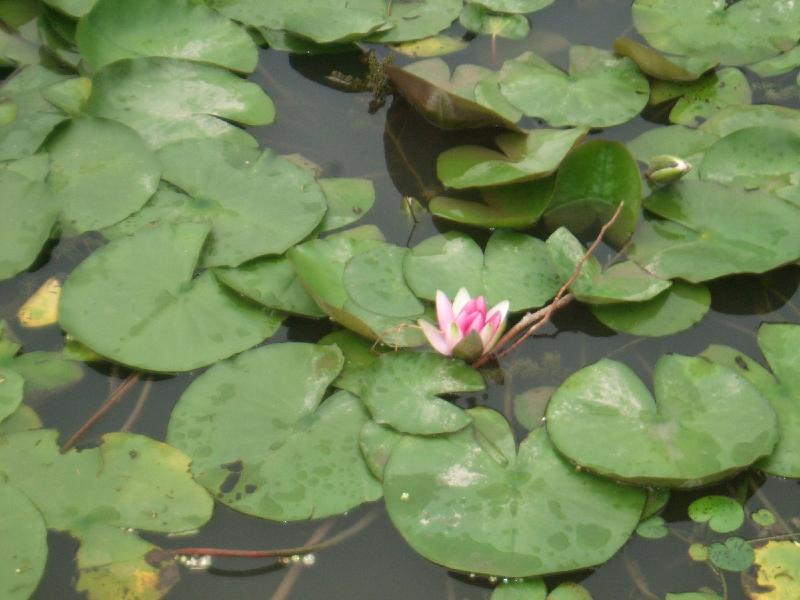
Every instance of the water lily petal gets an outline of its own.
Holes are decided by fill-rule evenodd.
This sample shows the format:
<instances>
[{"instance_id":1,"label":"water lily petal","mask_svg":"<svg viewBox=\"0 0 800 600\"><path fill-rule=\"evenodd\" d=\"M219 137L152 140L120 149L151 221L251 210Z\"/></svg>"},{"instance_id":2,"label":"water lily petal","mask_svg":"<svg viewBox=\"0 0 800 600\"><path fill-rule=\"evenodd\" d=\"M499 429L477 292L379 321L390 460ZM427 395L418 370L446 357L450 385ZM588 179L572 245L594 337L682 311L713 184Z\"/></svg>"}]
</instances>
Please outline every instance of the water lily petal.
<instances>
[{"instance_id":1,"label":"water lily petal","mask_svg":"<svg viewBox=\"0 0 800 600\"><path fill-rule=\"evenodd\" d=\"M456 322L453 322L448 328L443 331L444 337L448 346L449 351L452 352L452 350L464 337L460 328Z\"/></svg>"},{"instance_id":2,"label":"water lily petal","mask_svg":"<svg viewBox=\"0 0 800 600\"><path fill-rule=\"evenodd\" d=\"M487 312L487 307L485 298L482 296L480 296L475 299L476 303L476 309L485 315Z\"/></svg>"},{"instance_id":3,"label":"water lily petal","mask_svg":"<svg viewBox=\"0 0 800 600\"><path fill-rule=\"evenodd\" d=\"M436 295L436 309L439 328L442 331L446 330L454 320L455 316L453 310L452 305L444 292L437 290Z\"/></svg>"},{"instance_id":4,"label":"water lily petal","mask_svg":"<svg viewBox=\"0 0 800 600\"><path fill-rule=\"evenodd\" d=\"M504 300L495 305L493 308L488 311L487 316L487 320L489 320L496 314L500 314L500 321L505 321L509 311L510 307L510 303L508 300Z\"/></svg>"},{"instance_id":5,"label":"water lily petal","mask_svg":"<svg viewBox=\"0 0 800 600\"><path fill-rule=\"evenodd\" d=\"M471 298L466 288L460 288L455 297L452 305L452 309L455 316L459 315L465 306L470 300Z\"/></svg>"},{"instance_id":6,"label":"water lily petal","mask_svg":"<svg viewBox=\"0 0 800 600\"><path fill-rule=\"evenodd\" d=\"M425 320L419 319L418 323L423 333L430 344L438 353L445 355L450 356L452 349L447 342L439 329L438 329L432 324Z\"/></svg>"},{"instance_id":7,"label":"water lily petal","mask_svg":"<svg viewBox=\"0 0 800 600\"><path fill-rule=\"evenodd\" d=\"M491 349L494 336L496 329L491 322L487 322L480 331L479 334L482 344L484 353Z\"/></svg>"}]
</instances>

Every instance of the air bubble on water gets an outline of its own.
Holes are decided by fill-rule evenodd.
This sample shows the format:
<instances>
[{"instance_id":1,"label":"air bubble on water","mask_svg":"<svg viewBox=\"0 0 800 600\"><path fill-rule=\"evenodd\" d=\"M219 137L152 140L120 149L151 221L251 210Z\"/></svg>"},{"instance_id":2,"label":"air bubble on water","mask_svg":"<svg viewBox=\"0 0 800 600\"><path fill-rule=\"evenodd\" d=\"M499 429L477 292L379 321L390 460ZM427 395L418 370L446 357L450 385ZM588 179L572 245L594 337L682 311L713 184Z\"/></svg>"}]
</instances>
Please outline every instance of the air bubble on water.
<instances>
[{"instance_id":1,"label":"air bubble on water","mask_svg":"<svg viewBox=\"0 0 800 600\"><path fill-rule=\"evenodd\" d=\"M307 554L302 557L302 564L306 566L313 566L316 562L316 556L312 553L308 554Z\"/></svg>"},{"instance_id":2,"label":"air bubble on water","mask_svg":"<svg viewBox=\"0 0 800 600\"><path fill-rule=\"evenodd\" d=\"M494 584L497 582L497 577L493 576L489 576L488 579L489 583Z\"/></svg>"},{"instance_id":3,"label":"air bubble on water","mask_svg":"<svg viewBox=\"0 0 800 600\"><path fill-rule=\"evenodd\" d=\"M410 494L407 492L402 492L400 496L400 500L403 501L408 501L410 498Z\"/></svg>"},{"instance_id":4,"label":"air bubble on water","mask_svg":"<svg viewBox=\"0 0 800 600\"><path fill-rule=\"evenodd\" d=\"M298 564L301 562L301 558L299 554L293 554L290 559L292 563Z\"/></svg>"}]
</instances>

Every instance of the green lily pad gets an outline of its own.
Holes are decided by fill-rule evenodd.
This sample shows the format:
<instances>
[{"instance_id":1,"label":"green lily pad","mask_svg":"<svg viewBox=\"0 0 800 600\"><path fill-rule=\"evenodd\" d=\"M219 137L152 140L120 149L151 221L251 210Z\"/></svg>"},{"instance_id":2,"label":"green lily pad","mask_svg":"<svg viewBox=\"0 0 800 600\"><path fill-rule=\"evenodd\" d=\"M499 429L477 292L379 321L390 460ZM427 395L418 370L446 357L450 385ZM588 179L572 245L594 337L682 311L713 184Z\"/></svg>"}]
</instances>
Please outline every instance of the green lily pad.
<instances>
[{"instance_id":1,"label":"green lily pad","mask_svg":"<svg viewBox=\"0 0 800 600\"><path fill-rule=\"evenodd\" d=\"M437 217L468 225L487 228L525 229L536 223L544 212L551 200L555 181L554 176L507 186L484 188L480 190L482 201L474 201L442 196L433 197L428 204L428 210Z\"/></svg>"},{"instance_id":2,"label":"green lily pad","mask_svg":"<svg viewBox=\"0 0 800 600\"><path fill-rule=\"evenodd\" d=\"M575 469L555 452L543 428L534 430L514 453L513 433L501 415L487 408L469 410L478 425L447 436L405 437L395 447L385 471L384 494L390 518L408 543L423 556L450 569L510 577L523 577L580 569L606 561L624 544L638 523L645 497L643 490L618 484Z\"/></svg>"},{"instance_id":3,"label":"green lily pad","mask_svg":"<svg viewBox=\"0 0 800 600\"><path fill-rule=\"evenodd\" d=\"M751 519L758 525L762 527L769 527L776 523L776 518L774 514L770 510L762 508L754 512L750 515Z\"/></svg>"},{"instance_id":4,"label":"green lily pad","mask_svg":"<svg viewBox=\"0 0 800 600\"><path fill-rule=\"evenodd\" d=\"M9 416L0 422L0 436L3 436L24 431L28 431L41 428L42 424L41 420L34 410L25 404L21 404L17 410Z\"/></svg>"},{"instance_id":5,"label":"green lily pad","mask_svg":"<svg viewBox=\"0 0 800 600\"><path fill-rule=\"evenodd\" d=\"M386 20L379 14L351 7L330 7L317 5L289 13L284 18L284 28L293 34L310 40L318 44L343 43L355 41L388 27Z\"/></svg>"},{"instance_id":6,"label":"green lily pad","mask_svg":"<svg viewBox=\"0 0 800 600\"><path fill-rule=\"evenodd\" d=\"M2 29L0 32L0 65L4 67L21 67L40 64L41 60L40 47L36 42L27 39L19 33Z\"/></svg>"},{"instance_id":7,"label":"green lily pad","mask_svg":"<svg viewBox=\"0 0 800 600\"><path fill-rule=\"evenodd\" d=\"M669 489L661 488L648 488L647 501L642 514L642 520L646 520L662 511L665 507L670 499L671 493Z\"/></svg>"},{"instance_id":8,"label":"green lily pad","mask_svg":"<svg viewBox=\"0 0 800 600\"><path fill-rule=\"evenodd\" d=\"M756 579L759 591L750 593L751 600L790 600L800 594L800 550L794 541L786 540L778 541L772 540L754 550L754 562L757 566Z\"/></svg>"},{"instance_id":9,"label":"green lily pad","mask_svg":"<svg viewBox=\"0 0 800 600\"><path fill-rule=\"evenodd\" d=\"M641 537L648 539L661 539L665 537L669 534L669 529L664 519L659 516L653 516L639 523L636 529L636 533Z\"/></svg>"},{"instance_id":10,"label":"green lily pad","mask_svg":"<svg viewBox=\"0 0 800 600\"><path fill-rule=\"evenodd\" d=\"M490 307L504 300L510 300L510 311L520 311L529 308L542 306L555 295L561 284L561 280L549 256L545 243L538 239L520 233L497 231L490 238L483 254L475 241L465 234L450 232L429 238L416 246L407 254L404 264L405 277L409 286L418 297L433 300L438 289L452 299L461 287L465 287L472 297L484 295Z\"/></svg>"},{"instance_id":11,"label":"green lily pad","mask_svg":"<svg viewBox=\"0 0 800 600\"><path fill-rule=\"evenodd\" d=\"M0 367L0 421L4 420L17 411L23 399L24 378L16 372L7 368Z\"/></svg>"},{"instance_id":12,"label":"green lily pad","mask_svg":"<svg viewBox=\"0 0 800 600\"><path fill-rule=\"evenodd\" d=\"M602 271L598 260L593 256L589 256L583 263L580 273L569 288L578 300L592 304L612 304L622 302L639 302L651 299L670 287L671 282L655 277L631 261L621 262ZM561 281L569 280L585 252L584 246L563 226L551 235L546 243L551 260L555 266Z\"/></svg>"},{"instance_id":13,"label":"green lily pad","mask_svg":"<svg viewBox=\"0 0 800 600\"><path fill-rule=\"evenodd\" d=\"M738 572L745 571L753 565L755 557L753 549L748 541L738 537L732 537L727 539L724 543L714 543L709 546L709 560L717 567L727 571Z\"/></svg>"},{"instance_id":14,"label":"green lily pad","mask_svg":"<svg viewBox=\"0 0 800 600\"><path fill-rule=\"evenodd\" d=\"M194 212L202 212L202 216L212 224L211 238L203 254L203 266L235 266L262 255L281 254L308 236L322 220L328 207L324 194L309 172L268 149L263 152L218 140L191 141L187 140L163 147L158 154L164 169L163 178L196 200L188 206ZM196 211L202 204L205 210Z\"/></svg>"},{"instance_id":15,"label":"green lily pad","mask_svg":"<svg viewBox=\"0 0 800 600\"><path fill-rule=\"evenodd\" d=\"M596 48L578 45L570 47L570 67L568 75L533 52L527 52L505 63L500 72L500 89L504 96L527 116L544 119L551 127L580 126L598 128L621 124L635 117L647 104L649 89L648 81L632 60L626 57L616 57L610 52Z\"/></svg>"},{"instance_id":16,"label":"green lily pad","mask_svg":"<svg viewBox=\"0 0 800 600\"><path fill-rule=\"evenodd\" d=\"M800 379L797 375L798 354L800 346L800 326L784 324L763 324L759 330L758 337L759 345L775 375L750 358L730 347L713 345L704 351L703 355L715 362L730 368L757 387L764 397L768 399L778 416L779 439L774 451L757 465L760 469L775 476L800 478Z\"/></svg>"},{"instance_id":17,"label":"green lily pad","mask_svg":"<svg viewBox=\"0 0 800 600\"><path fill-rule=\"evenodd\" d=\"M29 267L40 253L44 244L49 238L58 215L58 205L45 184L31 180L12 171L0 172L0 213L4 216L0 223L0 281L10 278Z\"/></svg>"},{"instance_id":18,"label":"green lily pad","mask_svg":"<svg viewBox=\"0 0 800 600\"><path fill-rule=\"evenodd\" d=\"M691 127L699 125L702 121L720 110L732 106L747 105L751 103L752 93L746 77L739 69L729 68L707 75L695 82L684 83L664 82L657 81L652 84L650 104L657 104L678 98L669 115L671 122Z\"/></svg>"},{"instance_id":19,"label":"green lily pad","mask_svg":"<svg viewBox=\"0 0 800 600\"><path fill-rule=\"evenodd\" d=\"M344 356L344 366L332 385L340 389L346 390L360 397L364 387L370 378L370 370L373 364L377 361L380 354L374 347L374 343L348 330L344 329L330 333L319 340L320 345L336 345Z\"/></svg>"},{"instance_id":20,"label":"green lily pad","mask_svg":"<svg viewBox=\"0 0 800 600\"><path fill-rule=\"evenodd\" d=\"M319 229L324 232L343 227L358 220L366 214L374 204L375 198L375 191L373 183L369 179L353 178L329 178L317 180L324 193L328 207Z\"/></svg>"},{"instance_id":21,"label":"green lily pad","mask_svg":"<svg viewBox=\"0 0 800 600\"><path fill-rule=\"evenodd\" d=\"M657 80L685 82L697 80L703 73L716 66L716 62L700 59L695 59L672 56L667 56L652 48L625 37L620 37L615 40L613 45L614 51L617 55L629 57L634 61L643 73Z\"/></svg>"},{"instance_id":22,"label":"green lily pad","mask_svg":"<svg viewBox=\"0 0 800 600\"><path fill-rule=\"evenodd\" d=\"M45 4L63 13L72 17L78 18L83 16L89 12L98 0L44 0Z\"/></svg>"},{"instance_id":23,"label":"green lily pad","mask_svg":"<svg viewBox=\"0 0 800 600\"><path fill-rule=\"evenodd\" d=\"M359 53L360 51L357 45L353 43L333 44L318 44L308 39L298 36L292 34L282 30L276 30L263 27L257 27L251 31L256 31L263 39L265 44L270 48L275 50L288 52L296 54L313 55L343 54L350 53Z\"/></svg>"},{"instance_id":24,"label":"green lily pad","mask_svg":"<svg viewBox=\"0 0 800 600\"><path fill-rule=\"evenodd\" d=\"M369 37L370 42L390 43L422 39L436 34L448 28L459 15L463 4L462 0L408 0L387 5L385 0L358 0L371 10L384 16L392 27Z\"/></svg>"},{"instance_id":25,"label":"green lily pad","mask_svg":"<svg viewBox=\"0 0 800 600\"><path fill-rule=\"evenodd\" d=\"M365 423L359 435L359 442L364 459L373 475L379 480L383 482L383 473L392 451L403 435L390 427L378 424L370 420Z\"/></svg>"},{"instance_id":26,"label":"green lily pad","mask_svg":"<svg viewBox=\"0 0 800 600\"><path fill-rule=\"evenodd\" d=\"M626 202L622 212L604 238L614 245L621 246L629 238L635 228L641 210L642 182L636 162L623 144L604 140L593 140L585 143L572 150L563 161L557 173L552 199L544 215L545 225L552 230L564 226L577 235L594 235L604 223L610 219L620 202Z\"/></svg>"},{"instance_id":27,"label":"green lily pad","mask_svg":"<svg viewBox=\"0 0 800 600\"><path fill-rule=\"evenodd\" d=\"M526 181L546 177L556 171L566 155L588 133L586 127L562 130L548 129L536 129L527 134L519 133L508 133L500 135L494 140L503 153L480 146L461 146L450 149L439 155L437 162L437 176L448 187L459 189L474 187L496 186Z\"/></svg>"},{"instance_id":28,"label":"green lily pad","mask_svg":"<svg viewBox=\"0 0 800 600\"><path fill-rule=\"evenodd\" d=\"M560 584L547 596L547 600L593 600L589 591L581 585L574 582L565 582Z\"/></svg>"},{"instance_id":29,"label":"green lily pad","mask_svg":"<svg viewBox=\"0 0 800 600\"><path fill-rule=\"evenodd\" d=\"M61 205L61 223L72 232L78 233L110 226L140 209L156 191L161 173L161 167L157 158L135 131L120 123L103 119L87 118L72 121L50 138L46 146L51 158L51 170L48 179L49 187Z\"/></svg>"},{"instance_id":30,"label":"green lily pad","mask_svg":"<svg viewBox=\"0 0 800 600\"><path fill-rule=\"evenodd\" d=\"M694 543L689 546L687 553L692 561L699 562L703 562L708 560L708 556L709 552L707 546L701 543Z\"/></svg>"},{"instance_id":31,"label":"green lily pad","mask_svg":"<svg viewBox=\"0 0 800 600\"><path fill-rule=\"evenodd\" d=\"M138 0L134 3L123 0L98 0L89 13L79 21L77 32L77 49L94 70L121 59L141 57L161 57L183 59L214 64L240 72L252 72L256 65L258 55L256 46L245 30L207 7L187 0Z\"/></svg>"},{"instance_id":32,"label":"green lily pad","mask_svg":"<svg viewBox=\"0 0 800 600\"><path fill-rule=\"evenodd\" d=\"M47 352L39 351L23 353L13 358L4 359L0 358L0 367L13 371L22 377L25 381L25 388L26 392L48 391L68 386L78 382L83 376L83 371L79 363L65 358L58 352Z\"/></svg>"},{"instance_id":33,"label":"green lily pad","mask_svg":"<svg viewBox=\"0 0 800 600\"><path fill-rule=\"evenodd\" d=\"M518 14L509 14L499 13L488 10L479 4L469 3L464 6L459 17L460 24L467 30L473 33L495 36L516 40L522 40L527 36L530 30L530 24L525 16Z\"/></svg>"},{"instance_id":34,"label":"green lily pad","mask_svg":"<svg viewBox=\"0 0 800 600\"><path fill-rule=\"evenodd\" d=\"M519 581L514 581L504 582L496 587L492 592L489 600L546 600L547 594L547 589L543 580L538 578Z\"/></svg>"},{"instance_id":35,"label":"green lily pad","mask_svg":"<svg viewBox=\"0 0 800 600\"><path fill-rule=\"evenodd\" d=\"M725 137L741 129L760 126L773 127L792 131L800 135L800 110L792 109L787 107L766 104L762 105L732 106L722 110L709 117L700 127L701 130L719 137Z\"/></svg>"},{"instance_id":36,"label":"green lily pad","mask_svg":"<svg viewBox=\"0 0 800 600\"><path fill-rule=\"evenodd\" d=\"M707 150L699 169L701 178L712 180L725 184L769 191L800 183L800 133L774 127L752 127L739 130L721 139Z\"/></svg>"},{"instance_id":37,"label":"green lily pad","mask_svg":"<svg viewBox=\"0 0 800 600\"><path fill-rule=\"evenodd\" d=\"M42 94L43 89L65 79L65 76L42 66L32 66L21 70L11 77L7 78L0 87L0 97L6 100L6 116L0 120L0 160L9 160L27 157L34 154L54 127L66 119L67 115L47 101Z\"/></svg>"},{"instance_id":38,"label":"green lily pad","mask_svg":"<svg viewBox=\"0 0 800 600\"><path fill-rule=\"evenodd\" d=\"M436 354L404 351L382 355L370 369L361 396L376 423L390 426L400 432L421 435L431 435L461 430L470 423L471 419L465 411L451 403L437 396L441 394L479 391L484 389L484 382L479 372L461 361Z\"/></svg>"},{"instance_id":39,"label":"green lily pad","mask_svg":"<svg viewBox=\"0 0 800 600\"><path fill-rule=\"evenodd\" d=\"M591 310L595 317L605 325L613 330L639 336L659 337L669 335L686 330L701 320L709 310L711 302L711 295L706 285L689 283L676 279L670 287L651 299L641 302L600 305L592 306Z\"/></svg>"},{"instance_id":40,"label":"green lily pad","mask_svg":"<svg viewBox=\"0 0 800 600\"><path fill-rule=\"evenodd\" d=\"M237 292L254 301L271 309L313 318L319 318L325 315L305 289L296 274L290 261L284 256L259 258L235 268L219 268L214 271L220 281Z\"/></svg>"},{"instance_id":41,"label":"green lily pad","mask_svg":"<svg viewBox=\"0 0 800 600\"><path fill-rule=\"evenodd\" d=\"M462 39L443 34L439 34L423 39L398 43L391 46L393 50L401 54L417 58L426 58L440 56L460 51L467 47L468 43Z\"/></svg>"},{"instance_id":42,"label":"green lily pad","mask_svg":"<svg viewBox=\"0 0 800 600\"><path fill-rule=\"evenodd\" d=\"M0 558L2 566L0 570L0 594L6 600L26 600L33 595L43 574L48 555L47 532L42 516L31 502L22 492L7 484L0 484L0 536L6 541L0 550Z\"/></svg>"},{"instance_id":43,"label":"green lily pad","mask_svg":"<svg viewBox=\"0 0 800 600\"><path fill-rule=\"evenodd\" d=\"M186 371L207 365L256 345L276 331L281 321L280 317L254 306L226 290L209 271L192 278L200 253L209 233L208 225L197 223L162 224L112 242L92 254L71 273L64 284L60 306L59 324L71 335L103 356L121 363L152 371Z\"/></svg>"},{"instance_id":44,"label":"green lily pad","mask_svg":"<svg viewBox=\"0 0 800 600\"><path fill-rule=\"evenodd\" d=\"M761 77L773 77L787 73L797 68L800 64L800 45L799 45L777 56L762 60L747 67Z\"/></svg>"},{"instance_id":45,"label":"green lily pad","mask_svg":"<svg viewBox=\"0 0 800 600\"><path fill-rule=\"evenodd\" d=\"M552 4L554 0L473 0L477 4L495 12L506 13L525 13L538 11Z\"/></svg>"},{"instance_id":46,"label":"green lily pad","mask_svg":"<svg viewBox=\"0 0 800 600\"><path fill-rule=\"evenodd\" d=\"M513 402L513 413L516 420L526 429L530 430L544 425L544 416L547 404L555 388L548 386L538 386L530 389L516 395Z\"/></svg>"},{"instance_id":47,"label":"green lily pad","mask_svg":"<svg viewBox=\"0 0 800 600\"><path fill-rule=\"evenodd\" d=\"M198 138L221 138L244 145L255 146L257 142L250 136L227 121L231 121L249 125L266 125L274 121L275 111L272 102L259 86L211 65L167 58L136 58L121 60L105 66L96 73L93 79L93 91L87 109L93 115L119 121L129 126L142 136L151 147L158 148L175 141Z\"/></svg>"},{"instance_id":48,"label":"green lily pad","mask_svg":"<svg viewBox=\"0 0 800 600\"><path fill-rule=\"evenodd\" d=\"M49 529L64 530L78 535L87 528L97 524L156 532L183 532L198 528L210 518L213 506L212 500L202 487L191 479L188 470L189 460L176 449L142 435L116 433L106 434L100 447L78 452L74 450L61 454L57 445L57 432L53 430L37 430L12 434L5 437L0 448L0 471L10 484L24 492L42 514Z\"/></svg>"},{"instance_id":49,"label":"green lily pad","mask_svg":"<svg viewBox=\"0 0 800 600\"><path fill-rule=\"evenodd\" d=\"M395 346L417 346L425 341L415 322L422 312L399 317L381 314L369 308L363 307L351 298L345 286L345 276L348 262L360 254L375 251L386 244L370 238L360 239L343 236L337 236L309 241L292 248L288 254L295 271L311 296L323 311L339 323L365 337Z\"/></svg>"},{"instance_id":50,"label":"green lily pad","mask_svg":"<svg viewBox=\"0 0 800 600\"><path fill-rule=\"evenodd\" d=\"M689 488L720 480L743 469L771 452L777 440L777 419L769 404L752 384L729 370L701 358L666 354L656 364L654 377L657 401L633 372L622 363L604 359L573 374L554 393L546 411L547 427L555 446L573 461L597 473L627 482L665 487ZM747 428L740 427L742 422L749 423Z\"/></svg>"},{"instance_id":51,"label":"green lily pad","mask_svg":"<svg viewBox=\"0 0 800 600\"><path fill-rule=\"evenodd\" d=\"M680 157L694 165L699 164L698 159L702 157L703 153L718 140L718 136L700 129L689 128L681 125L673 125L652 129L645 132L626 144L628 149L637 161L649 163L654 156L669 155Z\"/></svg>"},{"instance_id":52,"label":"green lily pad","mask_svg":"<svg viewBox=\"0 0 800 600\"><path fill-rule=\"evenodd\" d=\"M661 218L646 220L634 236L629 251L631 258L658 277L667 278L679 277L691 282L699 282L735 273L761 273L797 259L800 255L800 238L794 233L800 229L800 210L787 202L771 195L758 192L748 192L726 187L711 181L683 181L654 191L643 203L647 210Z\"/></svg>"},{"instance_id":53,"label":"green lily pad","mask_svg":"<svg viewBox=\"0 0 800 600\"><path fill-rule=\"evenodd\" d=\"M716 495L710 495L695 500L688 506L688 516L696 523L707 523L712 530L719 533L728 533L739 529L744 523L744 510L741 504L733 498Z\"/></svg>"},{"instance_id":54,"label":"green lily pad","mask_svg":"<svg viewBox=\"0 0 800 600\"><path fill-rule=\"evenodd\" d=\"M92 93L92 80L86 77L76 77L66 79L52 84L42 89L41 94L50 103L67 113L73 116L79 116L84 110Z\"/></svg>"},{"instance_id":55,"label":"green lily pad","mask_svg":"<svg viewBox=\"0 0 800 600\"><path fill-rule=\"evenodd\" d=\"M438 127L452 129L497 127L514 131L520 131L514 123L522 116L500 96L488 94L479 95L477 91L483 80L491 77L494 73L487 68L468 64L459 65L451 75L449 65L440 58L431 58L410 64L401 69L388 65L386 72L399 93L428 120ZM492 85L490 80L486 85Z\"/></svg>"},{"instance_id":56,"label":"green lily pad","mask_svg":"<svg viewBox=\"0 0 800 600\"><path fill-rule=\"evenodd\" d=\"M800 31L800 7L796 6L793 0L746 0L729 5L712 0L700 0L691 4L677 0L635 0L632 11L634 24L637 30L653 47L665 52L705 59L729 65L739 65L751 63L774 55L795 45Z\"/></svg>"},{"instance_id":57,"label":"green lily pad","mask_svg":"<svg viewBox=\"0 0 800 600\"><path fill-rule=\"evenodd\" d=\"M707 592L688 592L684 593L668 593L666 596L666 600L722 600L722 598L715 593Z\"/></svg>"},{"instance_id":58,"label":"green lily pad","mask_svg":"<svg viewBox=\"0 0 800 600\"><path fill-rule=\"evenodd\" d=\"M216 365L196 380L181 397L172 413L166 439L191 456L194 478L208 488L218 500L239 511L262 518L285 521L318 518L343 513L360 504L380 497L381 489L362 458L357 435L370 417L357 397L345 392L339 392L322 402L323 395L342 367L343 359L338 348L297 343L284 343L258 348Z\"/></svg>"}]
</instances>

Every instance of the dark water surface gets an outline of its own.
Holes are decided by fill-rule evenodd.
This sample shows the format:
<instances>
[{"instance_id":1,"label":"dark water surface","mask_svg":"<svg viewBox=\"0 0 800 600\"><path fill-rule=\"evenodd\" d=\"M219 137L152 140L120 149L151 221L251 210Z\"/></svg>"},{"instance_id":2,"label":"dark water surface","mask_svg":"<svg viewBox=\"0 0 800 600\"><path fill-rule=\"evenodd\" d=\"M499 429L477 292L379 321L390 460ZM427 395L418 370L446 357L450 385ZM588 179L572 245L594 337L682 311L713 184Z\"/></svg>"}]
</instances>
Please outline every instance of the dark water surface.
<instances>
[{"instance_id":1,"label":"dark water surface","mask_svg":"<svg viewBox=\"0 0 800 600\"><path fill-rule=\"evenodd\" d=\"M402 196L412 196L423 201L442 190L435 176L435 158L445 148L482 139L479 133L445 133L427 124L400 99L391 99L374 114L368 114L370 95L344 92L331 86L324 78L333 70L357 74L364 67L356 56L302 57L266 50L253 79L262 85L277 104L277 123L253 131L262 144L284 154L298 153L318 164L325 177L367 177L376 184L377 204L362 222L378 224L390 242L413 245L437 232L437 224L423 213L415 225L403 211ZM462 405L487 405L504 412L513 421L509 408L515 395L533 388L558 385L567 375L605 356L622 360L648 382L656 360L667 351L694 355L712 343L727 344L758 358L755 333L760 322L800 322L800 268L794 265L760 277L736 277L712 284L713 310L694 329L672 336L652 339L616 334L598 323L584 307L572 307L559 314L552 325L493 370L486 393L461 397ZM418 556L402 539L387 519L382 501L361 508L335 521L332 535L365 518L374 518L363 530L335 547L317 554L314 566L288 567L267 561L219 560L208 572L181 571L182 580L167 597L174 600L240 599L347 600L486 600L490 593L490 582L448 572ZM577 580L589 589L596 600L663 599L667 592L688 592L706 586L732 600L746 599L738 572L721 575L687 557L688 540L709 543L725 538L687 521L686 506L697 497L715 492L741 497L749 513L767 505L797 529L800 503L800 483L746 474L713 489L674 495L664 515L673 533L660 541L635 537L606 565L549 581ZM532 32L521 42L476 37L467 50L444 57L453 66L470 61L493 68L526 50L533 50L566 68L569 44L589 44L608 49L618 35L632 35L629 1L559 0L555 5L531 16ZM258 520L217 505L213 520L196 536L188 539L146 536L165 548L187 545L238 548L273 548L302 545L324 522L284 524ZM82 383L65 391L29 400L47 427L59 428L63 441L85 421L129 372L105 365L97 370L88 366ZM86 254L103 242L95 236L61 241L41 266L0 285L0 317L12 323L18 307L51 275L67 275ZM131 430L163 440L170 412L181 393L201 371L178 376L157 378ZM40 600L77 598L73 557L78 544L67 535L52 534L48 569L35 597ZM103 433L123 427L145 384L141 381L82 442L83 447L95 444ZM269 342L315 341L330 329L329 325L291 318ZM58 327L27 331L16 327L27 351L60 349L64 342ZM631 123L592 135L606 139L629 140L653 125L640 117ZM755 85L756 100L798 105L797 98L773 100L774 88ZM760 534L748 524L737 534L750 539ZM411 60L396 56L397 65ZM454 25L455 36L464 33Z\"/></svg>"}]
</instances>

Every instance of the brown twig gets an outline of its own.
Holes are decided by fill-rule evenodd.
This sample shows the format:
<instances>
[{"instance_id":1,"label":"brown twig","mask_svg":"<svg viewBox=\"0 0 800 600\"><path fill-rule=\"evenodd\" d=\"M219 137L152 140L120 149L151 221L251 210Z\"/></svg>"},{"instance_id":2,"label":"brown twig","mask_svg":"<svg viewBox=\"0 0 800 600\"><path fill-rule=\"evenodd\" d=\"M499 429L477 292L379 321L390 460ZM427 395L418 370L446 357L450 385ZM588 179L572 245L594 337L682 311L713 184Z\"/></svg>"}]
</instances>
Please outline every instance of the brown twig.
<instances>
[{"instance_id":1,"label":"brown twig","mask_svg":"<svg viewBox=\"0 0 800 600\"><path fill-rule=\"evenodd\" d=\"M110 394L104 403L98 409L67 441L61 448L61 452L63 453L69 450L116 404L139 379L139 372L133 372L116 388Z\"/></svg>"},{"instance_id":2,"label":"brown twig","mask_svg":"<svg viewBox=\"0 0 800 600\"><path fill-rule=\"evenodd\" d=\"M148 560L158 561L179 556L202 556L244 558L273 558L290 557L294 555L301 555L319 551L335 545L355 535L368 526L378 514L374 511L365 516L353 525L327 540L314 544L291 548L260 550L253 550L231 549L208 547L185 547L173 549L157 549L148 554Z\"/></svg>"},{"instance_id":3,"label":"brown twig","mask_svg":"<svg viewBox=\"0 0 800 600\"><path fill-rule=\"evenodd\" d=\"M514 350L526 340L550 321L556 312L574 300L574 296L567 292L569 288L579 276L585 263L595 251L603 239L608 230L612 227L620 215L625 203L621 201L611 218L604 224L593 242L579 260L572 274L559 290L551 303L547 306L533 313L527 313L498 343L495 352L486 354L473 363L473 368L479 368L494 357L502 357ZM511 341L521 331L530 325L530 327L515 340Z\"/></svg>"},{"instance_id":4,"label":"brown twig","mask_svg":"<svg viewBox=\"0 0 800 600\"><path fill-rule=\"evenodd\" d=\"M129 432L140 416L144 406L150 394L153 382L153 379L147 379L142 389L130 414L122 426L119 430L121 432Z\"/></svg>"}]
</instances>

